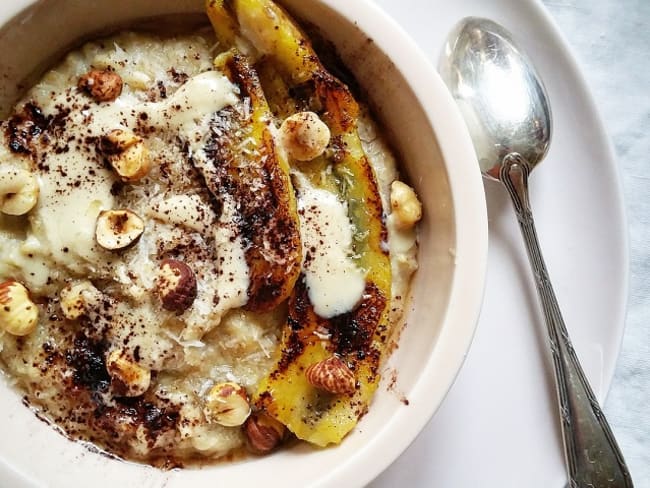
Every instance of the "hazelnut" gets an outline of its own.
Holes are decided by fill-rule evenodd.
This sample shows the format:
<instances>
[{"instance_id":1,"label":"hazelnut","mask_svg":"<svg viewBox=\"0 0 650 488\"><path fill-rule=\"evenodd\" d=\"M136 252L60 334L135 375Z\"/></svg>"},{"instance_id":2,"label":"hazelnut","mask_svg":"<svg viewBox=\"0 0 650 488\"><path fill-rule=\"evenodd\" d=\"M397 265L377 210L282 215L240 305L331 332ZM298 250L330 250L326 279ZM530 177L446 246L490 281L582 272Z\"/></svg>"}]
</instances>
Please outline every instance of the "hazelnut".
<instances>
[{"instance_id":1,"label":"hazelnut","mask_svg":"<svg viewBox=\"0 0 650 488\"><path fill-rule=\"evenodd\" d=\"M287 152L290 157L299 161L309 161L321 155L325 150L329 143L330 137L330 131L327 125L313 112L306 111L294 114L285 119L281 125L279 132L280 142Z\"/></svg>"},{"instance_id":2,"label":"hazelnut","mask_svg":"<svg viewBox=\"0 0 650 488\"><path fill-rule=\"evenodd\" d=\"M112 130L107 134L101 137L99 144L99 148L104 155L111 156L120 154L128 148L142 141L142 139L130 130L118 128Z\"/></svg>"},{"instance_id":3,"label":"hazelnut","mask_svg":"<svg viewBox=\"0 0 650 488\"><path fill-rule=\"evenodd\" d=\"M78 84L78 88L88 94L97 102L105 102L114 100L121 94L123 85L122 79L116 72L109 70L92 70L80 77Z\"/></svg>"},{"instance_id":4,"label":"hazelnut","mask_svg":"<svg viewBox=\"0 0 650 488\"><path fill-rule=\"evenodd\" d=\"M100 147L102 151L108 158L112 167L122 181L127 182L137 181L147 175L151 167L151 160L147 149L142 138L139 137L130 131L122 129L115 129L101 138Z\"/></svg>"},{"instance_id":5,"label":"hazelnut","mask_svg":"<svg viewBox=\"0 0 650 488\"><path fill-rule=\"evenodd\" d=\"M319 389L334 394L353 394L356 388L356 380L354 374L346 364L341 359L336 356L332 356L329 358L309 366L305 372L306 377L310 384Z\"/></svg>"},{"instance_id":6,"label":"hazelnut","mask_svg":"<svg viewBox=\"0 0 650 488\"><path fill-rule=\"evenodd\" d=\"M191 268L183 262L173 259L164 259L161 263L156 282L157 291L164 309L181 314L191 306L197 295L197 284L195 275Z\"/></svg>"},{"instance_id":7,"label":"hazelnut","mask_svg":"<svg viewBox=\"0 0 650 488\"><path fill-rule=\"evenodd\" d=\"M0 284L0 327L10 334L17 336L24 336L30 334L36 327L38 323L39 311L37 305L30 299L28 289L20 283L14 280L8 280Z\"/></svg>"},{"instance_id":8,"label":"hazelnut","mask_svg":"<svg viewBox=\"0 0 650 488\"><path fill-rule=\"evenodd\" d=\"M248 443L248 445L251 451L258 454L265 454L271 451L281 443L284 437L285 431L285 426L275 419L262 412L257 412L250 415L243 427Z\"/></svg>"},{"instance_id":9,"label":"hazelnut","mask_svg":"<svg viewBox=\"0 0 650 488\"><path fill-rule=\"evenodd\" d=\"M39 195L39 185L36 176L29 171L22 169L15 169L5 168L0 171L0 211L5 214L18 216L25 214L31 210L37 203Z\"/></svg>"},{"instance_id":10,"label":"hazelnut","mask_svg":"<svg viewBox=\"0 0 650 488\"><path fill-rule=\"evenodd\" d=\"M133 244L142 234L144 230L144 222L138 215L129 210L124 209L122 210L113 210L103 211L99 214L96 225L95 235L97 243L102 247L108 250L121 250Z\"/></svg>"},{"instance_id":11,"label":"hazelnut","mask_svg":"<svg viewBox=\"0 0 650 488\"><path fill-rule=\"evenodd\" d=\"M236 383L232 382L225 382L214 385L209 391L207 395L204 413L209 422L213 422L228 427L238 426L243 424L249 416L251 409L245 389Z\"/></svg>"},{"instance_id":12,"label":"hazelnut","mask_svg":"<svg viewBox=\"0 0 650 488\"><path fill-rule=\"evenodd\" d=\"M64 316L70 320L75 320L84 315L94 306L98 304L101 299L101 293L98 289L94 287L90 281L85 280L73 284L69 284L60 291L60 305Z\"/></svg>"},{"instance_id":13,"label":"hazelnut","mask_svg":"<svg viewBox=\"0 0 650 488\"><path fill-rule=\"evenodd\" d=\"M112 379L113 385L118 395L133 397L139 396L145 393L149 388L151 381L151 374L150 370L140 365L136 362L128 357L124 350L114 349L108 356L106 362L106 368Z\"/></svg>"},{"instance_id":14,"label":"hazelnut","mask_svg":"<svg viewBox=\"0 0 650 488\"><path fill-rule=\"evenodd\" d=\"M390 190L390 198L392 213L399 228L406 229L414 226L422 218L422 206L415 193L411 187L400 181L397 180L392 182Z\"/></svg>"}]
</instances>

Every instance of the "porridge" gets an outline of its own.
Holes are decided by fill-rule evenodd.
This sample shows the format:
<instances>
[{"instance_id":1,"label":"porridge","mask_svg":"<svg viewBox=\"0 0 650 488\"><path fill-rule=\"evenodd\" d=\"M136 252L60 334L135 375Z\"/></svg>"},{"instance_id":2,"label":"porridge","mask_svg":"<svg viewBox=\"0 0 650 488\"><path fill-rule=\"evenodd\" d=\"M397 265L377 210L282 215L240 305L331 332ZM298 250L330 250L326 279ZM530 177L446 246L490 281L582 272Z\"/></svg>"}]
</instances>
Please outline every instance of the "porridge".
<instances>
[{"instance_id":1,"label":"porridge","mask_svg":"<svg viewBox=\"0 0 650 488\"><path fill-rule=\"evenodd\" d=\"M319 446L339 443L366 411L379 379L378 370L393 328L402 314L410 278L416 267L416 225L422 211L412 188L399 181L395 161L366 108L357 104L348 88L325 70L302 33L282 10L267 0L238 0L231 2L209 1L206 8L214 29L172 36L129 31L88 43L69 54L26 94L3 125L0 148L0 360L8 380L24 395L25 403L71 438L88 442L116 456L168 467L250 451L267 454L292 436Z\"/></svg>"}]
</instances>

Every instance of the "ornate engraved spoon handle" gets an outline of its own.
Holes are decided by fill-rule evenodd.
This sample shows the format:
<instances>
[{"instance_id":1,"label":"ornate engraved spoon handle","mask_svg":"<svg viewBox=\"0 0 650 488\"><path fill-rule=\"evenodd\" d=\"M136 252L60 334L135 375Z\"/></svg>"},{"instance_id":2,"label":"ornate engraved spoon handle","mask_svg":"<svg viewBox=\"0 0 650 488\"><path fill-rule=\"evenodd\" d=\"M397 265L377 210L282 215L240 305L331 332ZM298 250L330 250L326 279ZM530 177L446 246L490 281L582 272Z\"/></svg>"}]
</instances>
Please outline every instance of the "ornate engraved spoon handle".
<instances>
[{"instance_id":1,"label":"ornate engraved spoon handle","mask_svg":"<svg viewBox=\"0 0 650 488\"><path fill-rule=\"evenodd\" d=\"M622 488L633 487L631 478L620 451L604 415L584 374L572 345L557 302L540 249L528 196L528 178L531 168L529 163L516 152L505 157L500 170L500 180L510 194L525 243L547 326L554 367L565 455L569 476L569 487L574 488Z\"/></svg>"}]
</instances>

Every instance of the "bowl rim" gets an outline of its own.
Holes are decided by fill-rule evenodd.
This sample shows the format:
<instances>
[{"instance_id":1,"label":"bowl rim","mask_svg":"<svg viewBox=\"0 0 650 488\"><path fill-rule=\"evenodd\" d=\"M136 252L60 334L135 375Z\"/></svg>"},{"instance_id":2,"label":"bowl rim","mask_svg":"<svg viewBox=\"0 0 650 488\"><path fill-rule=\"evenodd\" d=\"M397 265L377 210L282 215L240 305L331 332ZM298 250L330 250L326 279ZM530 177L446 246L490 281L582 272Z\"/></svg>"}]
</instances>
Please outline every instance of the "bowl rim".
<instances>
[{"instance_id":1,"label":"bowl rim","mask_svg":"<svg viewBox=\"0 0 650 488\"><path fill-rule=\"evenodd\" d=\"M355 463L347 463L317 480L313 486L359 486L368 484L390 465L412 443L436 412L458 376L474 337L483 298L487 265L488 233L487 228L487 211L482 179L468 130L452 97L428 57L399 24L371 0L315 0L330 8L354 24L382 50L407 80L439 141L439 147L445 161L454 161L453 165L445 165L451 193L455 226L455 268L443 323L454 323L452 339L448 327L443 327L434 346L445 351L442 361L446 367L455 372L432 392L427 378L434 378L436 369L440 367L440 360L435 365L431 355L422 367L422 373L409 392L410 403L408 421L399 419L391 425L390 433L400 432L386 443L373 442L356 454ZM13 18L39 0L16 0L0 5L0 25ZM0 461L0 470L11 476L13 469Z\"/></svg>"}]
</instances>

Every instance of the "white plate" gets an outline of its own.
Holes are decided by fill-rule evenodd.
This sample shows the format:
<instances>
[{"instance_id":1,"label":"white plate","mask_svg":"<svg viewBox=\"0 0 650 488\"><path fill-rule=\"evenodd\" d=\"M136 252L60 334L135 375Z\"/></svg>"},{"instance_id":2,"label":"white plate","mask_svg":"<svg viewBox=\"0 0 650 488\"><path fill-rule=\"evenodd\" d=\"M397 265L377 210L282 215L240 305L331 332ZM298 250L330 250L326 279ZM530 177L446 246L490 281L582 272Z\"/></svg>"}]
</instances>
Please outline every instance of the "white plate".
<instances>
[{"instance_id":1,"label":"white plate","mask_svg":"<svg viewBox=\"0 0 650 488\"><path fill-rule=\"evenodd\" d=\"M574 345L598 398L602 401L610 385L623 331L628 272L627 235L619 179L611 146L588 90L563 38L542 6L536 0L375 0L407 30L435 64L447 33L464 15L487 16L505 25L520 40L540 71L550 95L554 118L554 136L547 159L531 178L531 198L543 252ZM490 247L485 302L474 343L456 383L436 415L413 445L371 485L375 488L391 488L396 486L457 488L481 487L544 488L564 486L565 478L551 367L547 353L544 326L522 241L507 196L496 183L486 182L490 227Z\"/></svg>"}]
</instances>

